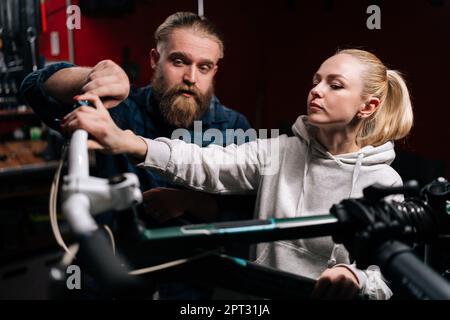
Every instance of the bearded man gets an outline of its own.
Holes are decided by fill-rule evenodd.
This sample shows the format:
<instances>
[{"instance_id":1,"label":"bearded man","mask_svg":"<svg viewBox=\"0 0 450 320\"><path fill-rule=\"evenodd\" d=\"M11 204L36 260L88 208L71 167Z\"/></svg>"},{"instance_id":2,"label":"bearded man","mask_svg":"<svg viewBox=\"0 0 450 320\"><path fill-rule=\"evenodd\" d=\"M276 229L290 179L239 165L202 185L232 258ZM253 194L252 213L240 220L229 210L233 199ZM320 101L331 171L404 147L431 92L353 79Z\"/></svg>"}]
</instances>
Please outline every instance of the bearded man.
<instances>
[{"instance_id":1,"label":"bearded man","mask_svg":"<svg viewBox=\"0 0 450 320\"><path fill-rule=\"evenodd\" d=\"M173 130L183 128L189 131L192 142L196 142L193 123L200 120L203 132L209 129L218 129L225 135L226 129L241 129L245 131L250 128L248 120L241 114L222 105L214 93L214 77L218 69L218 62L223 57L224 48L222 38L215 26L205 18L189 12L178 12L168 17L157 29L155 33L156 48L151 49L150 54L151 67L154 71L151 85L141 88L131 87L127 75L121 67L111 60L101 61L92 68L75 66L68 63L57 63L29 74L22 83L21 92L26 101L48 126L59 131L62 124L58 121L71 111L75 96L87 93L97 95L108 109L112 118L119 128L131 130L137 135L152 139L159 137L171 137ZM220 198L176 187L167 183L163 178L143 169L136 167L126 155L111 155L96 153L96 176L107 177L124 172L133 172L137 174L144 194L145 212L160 223L185 214L196 220L216 220L221 213L230 209L230 200L220 201ZM253 197L245 206L240 198L238 208L252 214ZM201 140L201 145L205 146L215 141ZM193 297L178 294L177 298L189 299ZM231 142L224 138L222 143Z\"/></svg>"}]
</instances>

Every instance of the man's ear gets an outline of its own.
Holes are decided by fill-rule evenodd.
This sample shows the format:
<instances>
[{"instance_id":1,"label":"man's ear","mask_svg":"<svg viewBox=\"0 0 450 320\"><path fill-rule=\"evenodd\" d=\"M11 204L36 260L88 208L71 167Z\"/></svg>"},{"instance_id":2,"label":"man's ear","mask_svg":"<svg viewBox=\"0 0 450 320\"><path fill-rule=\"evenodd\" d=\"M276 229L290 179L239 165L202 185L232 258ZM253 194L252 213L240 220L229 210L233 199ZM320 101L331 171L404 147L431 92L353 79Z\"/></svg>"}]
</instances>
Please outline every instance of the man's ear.
<instances>
[{"instance_id":1,"label":"man's ear","mask_svg":"<svg viewBox=\"0 0 450 320\"><path fill-rule=\"evenodd\" d=\"M214 75L217 73L218 69L218 65L216 64L213 69Z\"/></svg>"},{"instance_id":2,"label":"man's ear","mask_svg":"<svg viewBox=\"0 0 450 320\"><path fill-rule=\"evenodd\" d=\"M358 117L361 118L366 118L373 114L376 111L380 104L380 100L379 99L375 97L370 97L366 102L361 108L358 113Z\"/></svg>"},{"instance_id":3,"label":"man's ear","mask_svg":"<svg viewBox=\"0 0 450 320\"><path fill-rule=\"evenodd\" d=\"M150 56L151 68L154 69L155 69L158 62L160 58L160 54L158 52L155 48L152 48L150 52Z\"/></svg>"}]
</instances>

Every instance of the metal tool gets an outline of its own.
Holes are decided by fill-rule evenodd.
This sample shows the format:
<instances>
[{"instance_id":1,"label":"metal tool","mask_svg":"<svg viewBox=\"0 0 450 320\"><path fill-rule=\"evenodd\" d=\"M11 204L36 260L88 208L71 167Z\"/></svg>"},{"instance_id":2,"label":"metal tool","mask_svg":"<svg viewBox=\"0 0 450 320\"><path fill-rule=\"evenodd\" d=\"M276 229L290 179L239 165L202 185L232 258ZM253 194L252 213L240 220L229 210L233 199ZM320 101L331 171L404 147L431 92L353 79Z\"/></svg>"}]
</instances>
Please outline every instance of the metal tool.
<instances>
[{"instance_id":1,"label":"metal tool","mask_svg":"<svg viewBox=\"0 0 450 320\"><path fill-rule=\"evenodd\" d=\"M31 55L32 63L32 70L35 71L39 68L37 66L36 47L35 43L36 39L36 31L34 27L28 27L27 30L27 39L30 44Z\"/></svg>"}]
</instances>

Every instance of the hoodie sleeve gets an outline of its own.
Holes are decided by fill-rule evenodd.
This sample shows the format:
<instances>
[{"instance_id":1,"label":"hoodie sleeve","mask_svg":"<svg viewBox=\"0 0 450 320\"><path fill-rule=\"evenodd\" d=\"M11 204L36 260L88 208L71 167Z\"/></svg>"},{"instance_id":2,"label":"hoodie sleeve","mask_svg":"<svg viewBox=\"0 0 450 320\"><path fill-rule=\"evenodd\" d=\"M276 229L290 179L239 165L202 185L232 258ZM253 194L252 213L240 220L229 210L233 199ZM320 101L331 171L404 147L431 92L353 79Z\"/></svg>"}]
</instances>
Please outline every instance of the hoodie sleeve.
<instances>
[{"instance_id":1,"label":"hoodie sleeve","mask_svg":"<svg viewBox=\"0 0 450 320\"><path fill-rule=\"evenodd\" d=\"M371 265L365 270L358 269L355 262L352 264L338 264L333 267L341 266L345 267L351 271L358 279L360 287L360 293L367 298L371 300L386 300L392 297L393 293L388 286L388 282L382 275L379 267L375 265ZM403 180L397 172L390 168L392 182L387 184L387 186L392 187L403 186ZM403 195L392 195L384 198L389 202L396 201L400 202L404 200Z\"/></svg>"},{"instance_id":2,"label":"hoodie sleeve","mask_svg":"<svg viewBox=\"0 0 450 320\"><path fill-rule=\"evenodd\" d=\"M385 197L385 200L388 202L394 202L392 201L400 202L404 201L404 196L401 194L394 194L396 195L392 195ZM396 180L390 187L396 187L403 186L403 182L401 177L397 174L397 176L398 176Z\"/></svg>"},{"instance_id":3,"label":"hoodie sleeve","mask_svg":"<svg viewBox=\"0 0 450 320\"><path fill-rule=\"evenodd\" d=\"M165 138L159 138L154 140L145 139L148 149L145 161L137 166L152 169L173 182L204 192L226 194L256 192L262 175L276 173L279 151L279 139L260 139L240 145L233 144L226 147L212 145L202 148L194 144L188 144L181 140L172 140Z\"/></svg>"},{"instance_id":4,"label":"hoodie sleeve","mask_svg":"<svg viewBox=\"0 0 450 320\"><path fill-rule=\"evenodd\" d=\"M363 270L356 268L356 264L338 264L333 267L345 267L351 271L358 279L359 284L360 288L360 293L365 297L370 300L386 300L390 299L393 294L391 290L388 286L378 266L374 265L370 265L366 270Z\"/></svg>"}]
</instances>

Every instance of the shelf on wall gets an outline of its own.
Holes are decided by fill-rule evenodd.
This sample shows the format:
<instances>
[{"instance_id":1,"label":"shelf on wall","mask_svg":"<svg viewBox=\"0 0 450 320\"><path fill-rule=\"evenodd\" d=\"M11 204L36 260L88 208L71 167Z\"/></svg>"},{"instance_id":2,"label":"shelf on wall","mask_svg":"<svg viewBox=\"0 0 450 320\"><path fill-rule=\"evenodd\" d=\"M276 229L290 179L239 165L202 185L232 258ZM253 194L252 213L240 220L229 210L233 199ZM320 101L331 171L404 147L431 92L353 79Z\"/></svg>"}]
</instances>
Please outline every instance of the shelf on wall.
<instances>
[{"instance_id":1,"label":"shelf on wall","mask_svg":"<svg viewBox=\"0 0 450 320\"><path fill-rule=\"evenodd\" d=\"M0 120L8 120L12 119L17 120L30 119L28 118L34 119L38 119L38 116L34 113L32 109L28 107L24 107L26 108L21 109L23 108L17 109L18 108L10 109L0 109Z\"/></svg>"}]
</instances>

